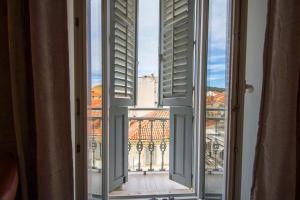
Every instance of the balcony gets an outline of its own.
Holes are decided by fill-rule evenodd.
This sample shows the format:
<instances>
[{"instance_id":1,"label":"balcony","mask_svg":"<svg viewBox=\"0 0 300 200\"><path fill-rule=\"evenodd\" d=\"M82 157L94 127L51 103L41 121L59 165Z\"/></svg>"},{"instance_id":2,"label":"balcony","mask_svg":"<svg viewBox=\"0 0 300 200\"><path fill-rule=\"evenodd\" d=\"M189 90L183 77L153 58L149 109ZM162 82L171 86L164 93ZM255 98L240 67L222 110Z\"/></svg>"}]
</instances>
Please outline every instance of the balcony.
<instances>
[{"instance_id":1,"label":"balcony","mask_svg":"<svg viewBox=\"0 0 300 200\"><path fill-rule=\"evenodd\" d=\"M189 193L193 191L168 179L169 161L169 141L170 137L169 124L169 110L164 108L162 109L140 109L130 109L129 112L128 169L129 173L128 182L121 187L111 193L112 196L121 196L145 194L151 195L156 194L183 193ZM208 196L215 197L211 199L221 199L223 183L224 143L224 108L207 108L206 137L206 192ZM101 185L102 153L101 149L102 145L101 120L101 109L93 109L90 116L88 142L89 161L88 165L89 169L89 175L88 182L90 190L89 192L97 196L101 193L99 185Z\"/></svg>"}]
</instances>

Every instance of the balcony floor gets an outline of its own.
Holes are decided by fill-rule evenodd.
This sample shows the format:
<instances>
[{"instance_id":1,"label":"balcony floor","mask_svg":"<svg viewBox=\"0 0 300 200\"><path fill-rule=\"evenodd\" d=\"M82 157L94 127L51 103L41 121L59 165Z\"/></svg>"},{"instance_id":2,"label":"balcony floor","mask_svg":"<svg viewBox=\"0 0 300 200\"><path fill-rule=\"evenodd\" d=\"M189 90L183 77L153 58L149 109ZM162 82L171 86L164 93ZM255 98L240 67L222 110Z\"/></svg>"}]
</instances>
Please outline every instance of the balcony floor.
<instances>
[{"instance_id":1,"label":"balcony floor","mask_svg":"<svg viewBox=\"0 0 300 200\"><path fill-rule=\"evenodd\" d=\"M120 196L143 195L148 195L167 194L190 193L194 191L173 181L169 180L168 176L168 172L147 172L147 175L145 175L141 172L129 172L128 178L128 182L124 184L110 193L110 196ZM100 195L100 187L99 183L101 183L101 173L93 171L89 171L89 181L88 179L89 187L89 193L93 194Z\"/></svg>"},{"instance_id":2,"label":"balcony floor","mask_svg":"<svg viewBox=\"0 0 300 200\"><path fill-rule=\"evenodd\" d=\"M135 172L130 172L128 178L128 182L122 185L122 186L109 194L112 196L118 196L141 195L147 195L166 194L175 193L173 194L180 193L188 193L192 192L192 190L173 181L169 180L168 176L168 172L148 172L147 175L143 175L143 173Z\"/></svg>"},{"instance_id":3,"label":"balcony floor","mask_svg":"<svg viewBox=\"0 0 300 200\"><path fill-rule=\"evenodd\" d=\"M194 191L168 179L168 172L148 172L147 175L143 175L143 173L139 172L129 172L128 182L109 194L112 196L121 196L144 195L171 194L186 193L190 193ZM223 189L223 173L217 173L213 174L209 173L206 176L206 180L205 189L207 193L206 195L206 199L211 200L220 200L223 198L221 193ZM90 170L88 172L88 185L90 197L89 199L100 199L101 191L101 184L102 178L101 173L96 171Z\"/></svg>"}]
</instances>

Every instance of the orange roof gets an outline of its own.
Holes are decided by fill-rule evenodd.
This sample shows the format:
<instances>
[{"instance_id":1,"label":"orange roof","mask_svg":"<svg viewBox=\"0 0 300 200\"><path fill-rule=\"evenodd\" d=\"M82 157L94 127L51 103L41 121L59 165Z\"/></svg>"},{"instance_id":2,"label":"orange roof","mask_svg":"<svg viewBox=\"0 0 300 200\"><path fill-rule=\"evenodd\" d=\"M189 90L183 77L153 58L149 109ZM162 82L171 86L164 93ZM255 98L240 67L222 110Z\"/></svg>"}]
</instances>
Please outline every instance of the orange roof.
<instances>
[{"instance_id":1,"label":"orange roof","mask_svg":"<svg viewBox=\"0 0 300 200\"><path fill-rule=\"evenodd\" d=\"M90 135L94 134L96 136L101 136L102 134L102 128L100 118L98 118L94 120L89 120L88 125L88 134ZM150 140L151 138L151 122L148 120L143 120L141 123L141 140ZM156 119L153 123L153 130L152 134L153 140L161 140L163 135L163 132L162 121ZM131 120L130 122L129 135L129 139L132 140L138 140L139 138L139 124L137 120ZM163 118L161 117L169 118L169 111L153 111L143 117L156 117ZM164 130L165 130L164 134L165 138L169 138L170 134L169 129L169 120L166 120ZM216 121L214 120L206 120L206 127L216 126Z\"/></svg>"},{"instance_id":2,"label":"orange roof","mask_svg":"<svg viewBox=\"0 0 300 200\"><path fill-rule=\"evenodd\" d=\"M206 120L206 127L215 126L216 122L215 120Z\"/></svg>"},{"instance_id":3,"label":"orange roof","mask_svg":"<svg viewBox=\"0 0 300 200\"><path fill-rule=\"evenodd\" d=\"M87 126L88 126L88 131L87 131L89 135L101 136L102 134L102 128L101 123L102 111L103 110L99 109L96 110L92 108L101 108L102 106L102 86L100 85L96 85L98 86L94 86L91 90L91 97L92 95L91 105L89 105L87 114L89 118Z\"/></svg>"},{"instance_id":4,"label":"orange roof","mask_svg":"<svg viewBox=\"0 0 300 200\"><path fill-rule=\"evenodd\" d=\"M209 105L214 103L215 99L215 97L213 96L207 96L206 101L207 99L207 104Z\"/></svg>"},{"instance_id":5,"label":"orange roof","mask_svg":"<svg viewBox=\"0 0 300 200\"><path fill-rule=\"evenodd\" d=\"M102 134L102 128L101 123L102 123L98 117L97 119L93 120L89 120L87 125L88 127L88 135L101 136Z\"/></svg>"},{"instance_id":6,"label":"orange roof","mask_svg":"<svg viewBox=\"0 0 300 200\"><path fill-rule=\"evenodd\" d=\"M97 108L102 107L102 99L99 98L95 99L96 98L92 99L91 106L93 108Z\"/></svg>"},{"instance_id":7,"label":"orange roof","mask_svg":"<svg viewBox=\"0 0 300 200\"><path fill-rule=\"evenodd\" d=\"M89 135L100 136L102 135L102 128L100 118L98 118L94 120L89 120L88 125L88 133ZM150 140L151 138L151 124L150 120L143 120L141 123L141 140ZM153 122L153 130L152 134L153 140L161 140L163 135L163 124L161 120L156 120L154 121ZM139 138L139 122L136 120L131 120L130 122L129 135L129 140L138 140ZM169 111L153 111L142 117L156 118L154 117L163 118L169 118ZM165 124L164 131L164 136L165 138L169 138L169 120L166 120L164 126ZM99 116L100 114L99 112L97 115L96 111L91 111L93 114L93 116Z\"/></svg>"},{"instance_id":8,"label":"orange roof","mask_svg":"<svg viewBox=\"0 0 300 200\"><path fill-rule=\"evenodd\" d=\"M136 120L132 120L130 124L129 133L129 140L138 140L139 138L142 140L150 140L151 138L151 121L149 120L145 120L141 121L141 132L139 132L139 122ZM153 123L152 136L153 140L161 140L163 136L163 134L165 138L169 138L169 120L164 121L164 134L163 131L163 122L160 120L154 120ZM157 111L152 111L143 117L156 118L154 117L163 118L161 117L169 119L169 111L164 110L161 110Z\"/></svg>"},{"instance_id":9,"label":"orange roof","mask_svg":"<svg viewBox=\"0 0 300 200\"><path fill-rule=\"evenodd\" d=\"M225 101L225 95L223 91L222 93L218 93L216 96L216 102L221 103L223 103L224 105Z\"/></svg>"},{"instance_id":10,"label":"orange roof","mask_svg":"<svg viewBox=\"0 0 300 200\"><path fill-rule=\"evenodd\" d=\"M102 85L98 85L94 86L91 90L91 96L94 97L98 97L102 96Z\"/></svg>"},{"instance_id":11,"label":"orange roof","mask_svg":"<svg viewBox=\"0 0 300 200\"><path fill-rule=\"evenodd\" d=\"M207 101L207 105L216 104L214 103L223 104L225 103L225 93L223 92L219 92L213 91L215 94L215 96L207 96L206 101Z\"/></svg>"}]
</instances>

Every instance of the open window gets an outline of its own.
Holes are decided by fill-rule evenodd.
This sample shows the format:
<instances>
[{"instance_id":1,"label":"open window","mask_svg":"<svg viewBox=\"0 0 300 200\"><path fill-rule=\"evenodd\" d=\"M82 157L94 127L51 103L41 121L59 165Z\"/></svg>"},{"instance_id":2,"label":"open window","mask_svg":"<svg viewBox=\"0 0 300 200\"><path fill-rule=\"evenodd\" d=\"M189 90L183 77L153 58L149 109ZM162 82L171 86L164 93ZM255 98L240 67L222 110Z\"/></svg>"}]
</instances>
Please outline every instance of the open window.
<instances>
[{"instance_id":1,"label":"open window","mask_svg":"<svg viewBox=\"0 0 300 200\"><path fill-rule=\"evenodd\" d=\"M194 1L184 0L166 0L160 2L160 69L159 74L160 82L159 86L160 90L160 106L170 106L170 161L169 178L174 181L191 188L192 184L193 128L193 108L192 110L193 77L194 17ZM109 142L110 164L111 170L109 171L110 183L110 192L127 181L128 173L128 106L134 106L136 97L137 45L137 0L115 0L111 5L111 36L110 40L111 46L111 77L110 96L111 100L110 117L110 138Z\"/></svg>"},{"instance_id":2,"label":"open window","mask_svg":"<svg viewBox=\"0 0 300 200\"><path fill-rule=\"evenodd\" d=\"M226 35L226 31L219 31L220 21L215 22L214 17L220 16L217 8L227 9L225 3L220 4L221 0L212 1L188 0L155 0L155 9L148 4L149 0L82 0L89 3L87 26L88 33L85 39L76 49L82 50L87 41L87 58L78 59L79 65L83 69L76 72L87 83L81 87L78 80L79 90L87 88L87 117L80 111L76 113L83 122L87 118L87 124L81 123L80 128L86 128L87 134L76 140L82 142L76 146L77 155L87 163L88 178L77 181L78 189L87 185L89 198L94 199L110 199L133 197L166 198L189 197L222 199L225 169L226 151L225 143L227 114L226 101L227 86L225 82L227 55L226 39L223 40L221 51L212 41L219 39L220 33ZM147 64L155 70L139 75L145 63L141 56L144 48L154 54L155 63ZM155 19L155 29L147 29L147 35L155 34L155 46L142 45L143 27L146 23L152 24ZM77 109L86 104L84 90L76 100ZM153 184L153 176L156 181L151 189L140 191L139 181L145 182L145 185ZM139 103L154 93L152 103ZM140 14L149 10L153 15L147 18ZM85 59L87 59L87 74L82 74L84 68ZM81 18L75 24L80 31ZM221 75L221 83L213 81ZM96 78L92 77L95 71L99 72ZM153 85L149 86L149 79L153 80ZM82 153L79 146L88 151ZM93 39L95 32L97 32L97 40ZM78 166L78 171L86 166ZM163 189L156 185L165 185ZM96 49L102 47L102 52ZM86 177L85 173L79 176ZM76 34L82 34L79 30ZM147 115L154 110L153 114Z\"/></svg>"}]
</instances>

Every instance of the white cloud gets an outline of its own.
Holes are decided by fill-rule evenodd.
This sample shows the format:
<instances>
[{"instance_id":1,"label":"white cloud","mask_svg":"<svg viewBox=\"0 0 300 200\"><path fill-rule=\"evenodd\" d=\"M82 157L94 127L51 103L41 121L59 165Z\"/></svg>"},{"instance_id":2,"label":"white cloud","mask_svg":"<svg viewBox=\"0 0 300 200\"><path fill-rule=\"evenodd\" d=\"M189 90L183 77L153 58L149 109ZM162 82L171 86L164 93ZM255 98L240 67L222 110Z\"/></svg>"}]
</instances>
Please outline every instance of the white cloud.
<instances>
[{"instance_id":1,"label":"white cloud","mask_svg":"<svg viewBox=\"0 0 300 200\"><path fill-rule=\"evenodd\" d=\"M209 62L215 62L224 61L225 59L225 54L221 53L223 54L217 54L214 52L212 52L212 55L209 55Z\"/></svg>"},{"instance_id":2,"label":"white cloud","mask_svg":"<svg viewBox=\"0 0 300 200\"><path fill-rule=\"evenodd\" d=\"M209 76L207 80L210 81L224 80L224 75L211 75L213 76Z\"/></svg>"},{"instance_id":3,"label":"white cloud","mask_svg":"<svg viewBox=\"0 0 300 200\"><path fill-rule=\"evenodd\" d=\"M208 68L209 72L214 73L220 72L224 72L225 74L225 64L211 64L207 66L209 67Z\"/></svg>"},{"instance_id":4,"label":"white cloud","mask_svg":"<svg viewBox=\"0 0 300 200\"><path fill-rule=\"evenodd\" d=\"M227 25L228 19L227 21L228 15L227 17L228 1L226 0L211 0L210 8L209 12L209 28L210 44L212 48L216 48L223 49L226 47Z\"/></svg>"}]
</instances>

